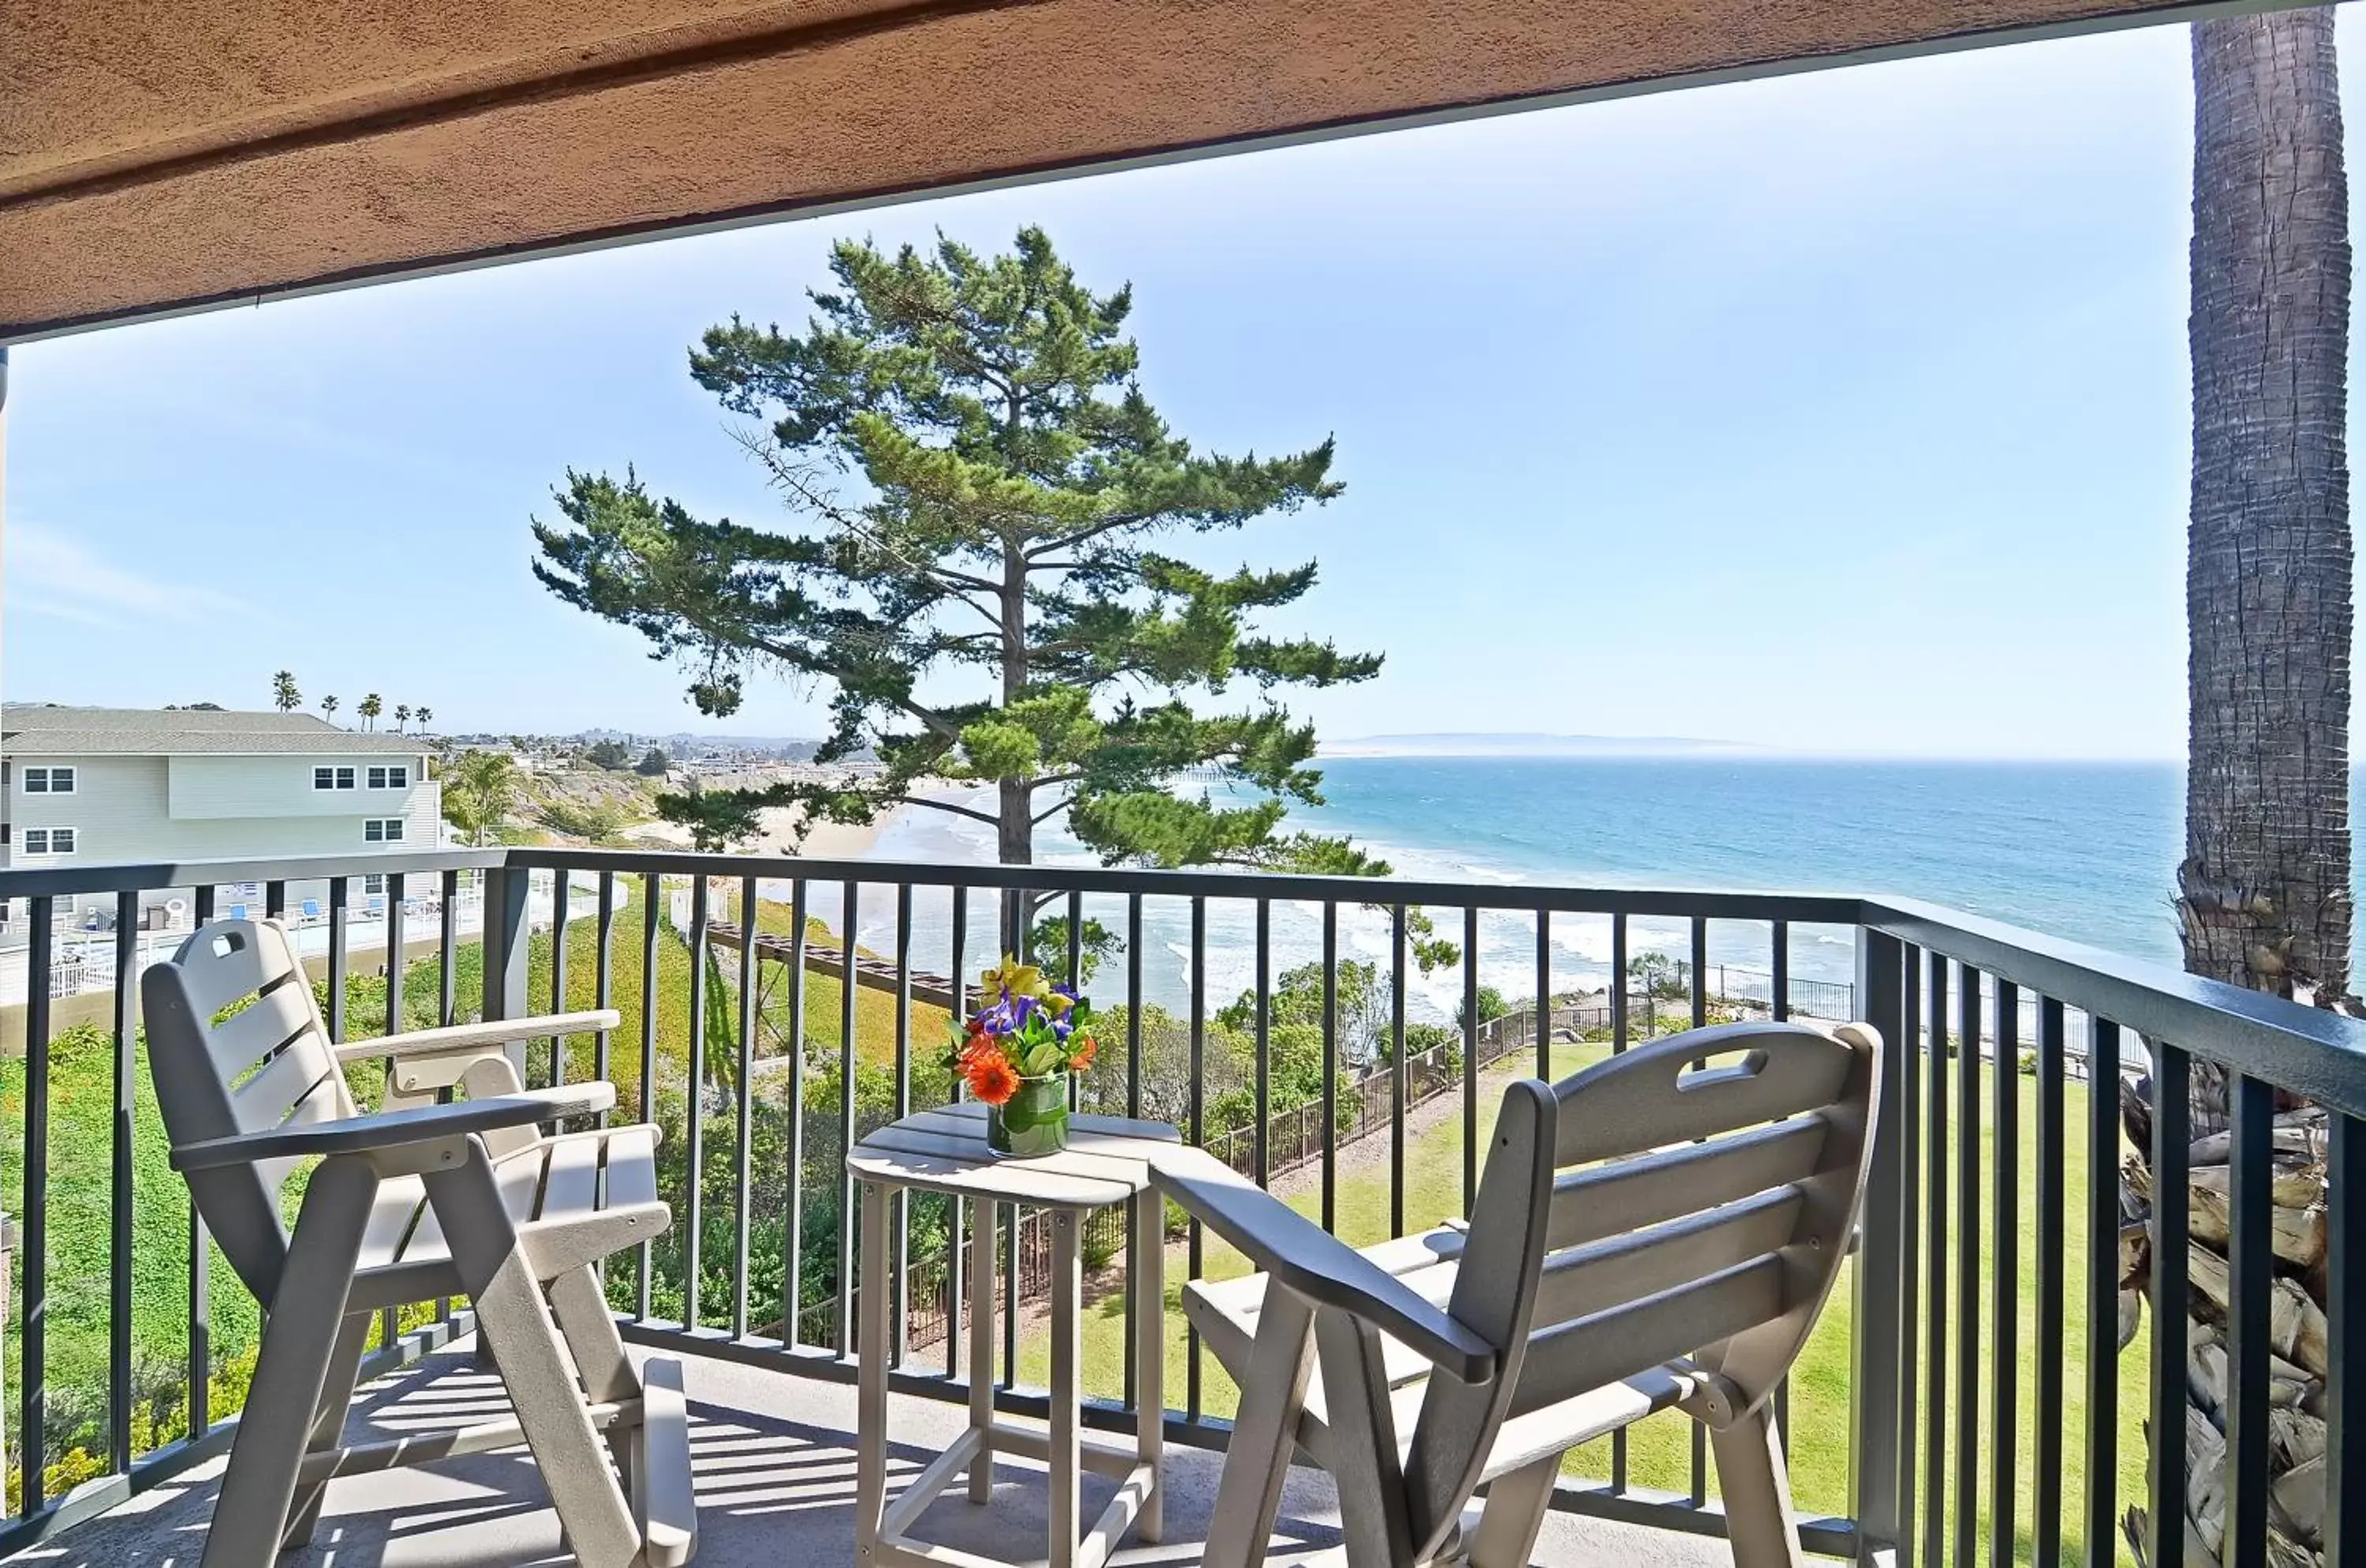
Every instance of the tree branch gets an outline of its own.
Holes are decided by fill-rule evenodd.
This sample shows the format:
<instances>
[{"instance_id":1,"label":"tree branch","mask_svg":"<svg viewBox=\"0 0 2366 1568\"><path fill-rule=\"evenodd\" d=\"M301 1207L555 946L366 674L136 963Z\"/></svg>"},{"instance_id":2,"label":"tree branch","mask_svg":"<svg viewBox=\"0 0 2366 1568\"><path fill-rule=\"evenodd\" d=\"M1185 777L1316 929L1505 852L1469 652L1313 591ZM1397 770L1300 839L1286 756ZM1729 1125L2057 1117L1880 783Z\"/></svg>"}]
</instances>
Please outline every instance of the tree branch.
<instances>
[{"instance_id":1,"label":"tree branch","mask_svg":"<svg viewBox=\"0 0 2366 1568\"><path fill-rule=\"evenodd\" d=\"M838 664L757 636L746 635L746 643L763 654L806 673L825 676L847 685L858 682L858 673ZM866 694L868 700L890 706L910 716L939 737L958 742L960 730L936 712L906 696Z\"/></svg>"},{"instance_id":2,"label":"tree branch","mask_svg":"<svg viewBox=\"0 0 2366 1568\"><path fill-rule=\"evenodd\" d=\"M883 798L894 804L920 807L947 812L978 821L988 826L999 827L999 817L940 798L897 795Z\"/></svg>"},{"instance_id":3,"label":"tree branch","mask_svg":"<svg viewBox=\"0 0 2366 1568\"><path fill-rule=\"evenodd\" d=\"M744 430L733 430L733 438L762 465L779 485L835 525L847 530L912 574L941 583L998 594L1001 584L933 561L918 561L888 543L855 512L850 512L828 495L814 489L800 471L782 460L764 439ZM984 606L948 587L948 594L987 615Z\"/></svg>"},{"instance_id":4,"label":"tree branch","mask_svg":"<svg viewBox=\"0 0 2366 1568\"><path fill-rule=\"evenodd\" d=\"M1149 521L1158 514L1154 513L1129 513L1113 515L1076 532L1049 540L1026 552L1026 558L1031 562L1045 555L1087 542L1104 534Z\"/></svg>"}]
</instances>

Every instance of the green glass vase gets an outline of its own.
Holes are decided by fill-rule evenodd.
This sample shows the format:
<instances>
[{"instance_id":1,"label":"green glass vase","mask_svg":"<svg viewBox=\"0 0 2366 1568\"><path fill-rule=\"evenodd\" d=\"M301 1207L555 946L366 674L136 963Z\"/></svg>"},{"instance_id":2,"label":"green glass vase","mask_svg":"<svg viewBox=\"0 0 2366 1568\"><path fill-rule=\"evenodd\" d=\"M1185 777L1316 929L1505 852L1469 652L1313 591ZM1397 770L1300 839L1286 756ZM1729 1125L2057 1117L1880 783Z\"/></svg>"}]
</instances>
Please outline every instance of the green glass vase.
<instances>
[{"instance_id":1,"label":"green glass vase","mask_svg":"<svg viewBox=\"0 0 2366 1568\"><path fill-rule=\"evenodd\" d=\"M1069 1072L1064 1070L1020 1080L1018 1089L1006 1104L988 1107L988 1144L993 1150L1016 1157L1040 1156L1058 1152L1066 1146L1069 1117Z\"/></svg>"}]
</instances>

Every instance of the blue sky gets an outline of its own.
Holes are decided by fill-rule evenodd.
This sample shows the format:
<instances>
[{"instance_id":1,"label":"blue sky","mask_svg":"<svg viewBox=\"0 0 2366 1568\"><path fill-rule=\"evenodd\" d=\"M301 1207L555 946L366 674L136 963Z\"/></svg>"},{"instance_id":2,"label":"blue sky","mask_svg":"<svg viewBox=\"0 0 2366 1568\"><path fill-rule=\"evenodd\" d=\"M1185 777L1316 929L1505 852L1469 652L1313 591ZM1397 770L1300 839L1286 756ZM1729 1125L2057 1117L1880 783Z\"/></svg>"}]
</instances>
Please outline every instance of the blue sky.
<instances>
[{"instance_id":1,"label":"blue sky","mask_svg":"<svg viewBox=\"0 0 2366 1568\"><path fill-rule=\"evenodd\" d=\"M2171 27L1536 113L667 242L33 344L14 358L0 677L11 700L260 705L284 665L307 693L429 704L439 729L706 728L635 635L567 609L533 581L528 524L567 467L638 470L693 507L750 520L780 515L716 406L687 379L684 346L730 311L797 322L831 238L925 239L938 227L983 247L1041 221L1090 283L1133 282L1147 391L1203 447L1273 450L1337 435L1341 502L1205 546L1211 565L1321 558L1323 582L1283 625L1388 652L1377 682L1301 701L1330 737L1438 729L1706 736L1809 750L2022 756L2173 757L2183 743L2182 558L2186 475L2185 256L2190 147L2186 32ZM820 694L760 678L731 730L815 734ZM2366 62L2366 19L2344 10L2343 47Z\"/></svg>"}]
</instances>

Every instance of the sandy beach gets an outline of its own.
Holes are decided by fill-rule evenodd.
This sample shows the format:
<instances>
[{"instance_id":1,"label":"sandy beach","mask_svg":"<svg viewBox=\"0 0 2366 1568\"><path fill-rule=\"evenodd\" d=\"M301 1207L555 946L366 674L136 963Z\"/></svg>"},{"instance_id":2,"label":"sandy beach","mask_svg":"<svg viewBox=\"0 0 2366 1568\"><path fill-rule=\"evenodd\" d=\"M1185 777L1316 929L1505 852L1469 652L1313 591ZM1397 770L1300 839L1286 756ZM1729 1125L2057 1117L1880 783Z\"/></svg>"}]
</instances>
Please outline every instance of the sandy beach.
<instances>
[{"instance_id":1,"label":"sandy beach","mask_svg":"<svg viewBox=\"0 0 2366 1568\"><path fill-rule=\"evenodd\" d=\"M897 807L882 813L868 825L851 825L825 822L814 824L798 842L795 831L802 808L791 807L764 812L763 831L749 846L751 852L769 855L795 855L816 860L857 860L868 857L884 831L909 807Z\"/></svg>"},{"instance_id":2,"label":"sandy beach","mask_svg":"<svg viewBox=\"0 0 2366 1568\"><path fill-rule=\"evenodd\" d=\"M792 807L764 811L760 833L737 848L736 852L763 856L797 857L814 860L859 860L868 857L882 834L908 807L900 807L885 811L867 826L821 822L811 827L800 843L795 831L803 808ZM633 830L633 837L645 842L687 849L692 843L688 829L677 824L652 822Z\"/></svg>"}]
</instances>

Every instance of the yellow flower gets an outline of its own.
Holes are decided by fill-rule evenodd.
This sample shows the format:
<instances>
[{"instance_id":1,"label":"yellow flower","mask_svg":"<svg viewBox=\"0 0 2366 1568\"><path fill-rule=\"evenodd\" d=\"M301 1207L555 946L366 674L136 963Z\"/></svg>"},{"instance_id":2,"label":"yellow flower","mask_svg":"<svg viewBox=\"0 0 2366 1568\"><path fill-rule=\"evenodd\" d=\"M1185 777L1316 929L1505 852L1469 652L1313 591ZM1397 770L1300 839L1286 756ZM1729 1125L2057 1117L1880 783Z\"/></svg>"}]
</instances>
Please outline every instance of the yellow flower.
<instances>
[{"instance_id":1,"label":"yellow flower","mask_svg":"<svg viewBox=\"0 0 2366 1568\"><path fill-rule=\"evenodd\" d=\"M1076 1004L1074 998L1057 991L1051 991L1040 994L1041 1005L1054 1018L1061 1016Z\"/></svg>"},{"instance_id":2,"label":"yellow flower","mask_svg":"<svg viewBox=\"0 0 2366 1568\"><path fill-rule=\"evenodd\" d=\"M1023 996L1042 998L1048 991L1038 967L1020 964L1015 955L1007 954L998 967L987 969L982 976L982 984L990 994L1006 990L1014 998Z\"/></svg>"}]
</instances>

